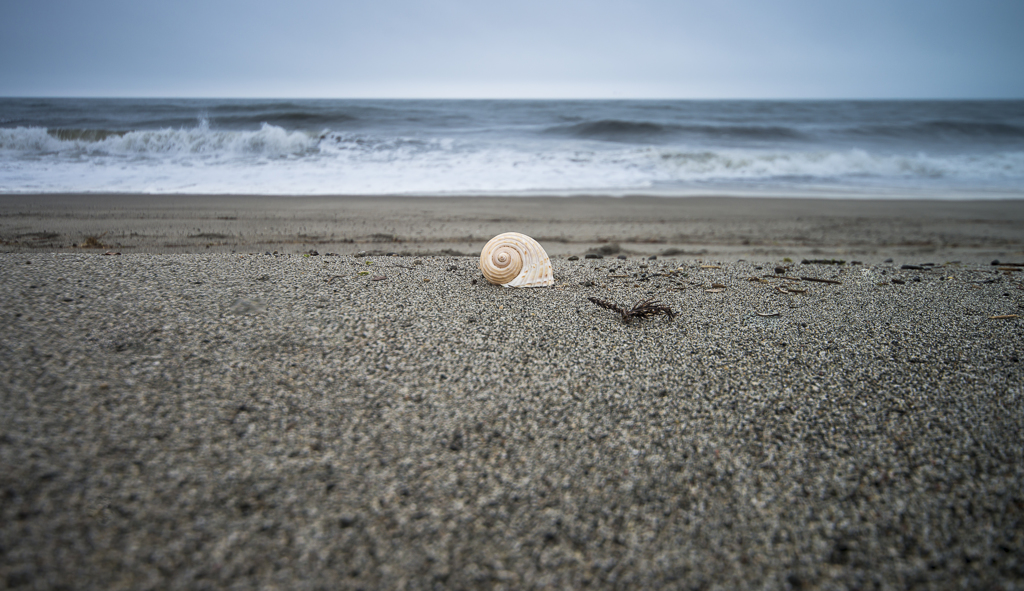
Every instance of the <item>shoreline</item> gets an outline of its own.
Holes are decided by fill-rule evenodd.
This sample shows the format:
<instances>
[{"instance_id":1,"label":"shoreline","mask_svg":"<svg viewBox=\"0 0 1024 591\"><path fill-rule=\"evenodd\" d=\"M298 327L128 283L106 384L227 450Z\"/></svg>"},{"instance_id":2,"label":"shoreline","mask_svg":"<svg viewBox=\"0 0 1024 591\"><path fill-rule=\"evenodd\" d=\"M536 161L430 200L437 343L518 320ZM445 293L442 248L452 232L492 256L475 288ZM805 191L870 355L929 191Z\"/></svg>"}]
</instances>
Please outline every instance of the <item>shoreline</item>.
<instances>
[{"instance_id":1,"label":"shoreline","mask_svg":"<svg viewBox=\"0 0 1024 591\"><path fill-rule=\"evenodd\" d=\"M116 250L123 253L278 252L296 254L312 250L342 254L368 253L418 255L459 253L473 257L491 236L513 229L537 238L552 257L580 255L605 245L617 245L626 256L641 257L671 253L683 258L770 260L778 258L838 258L876 263L886 259L980 262L1001 258L1024 259L1024 240L1015 229L1024 225L1024 200L912 200L731 197L411 197L91 194L0 195L0 249L7 252L89 252L80 246L92 235L99 250Z\"/></svg>"}]
</instances>

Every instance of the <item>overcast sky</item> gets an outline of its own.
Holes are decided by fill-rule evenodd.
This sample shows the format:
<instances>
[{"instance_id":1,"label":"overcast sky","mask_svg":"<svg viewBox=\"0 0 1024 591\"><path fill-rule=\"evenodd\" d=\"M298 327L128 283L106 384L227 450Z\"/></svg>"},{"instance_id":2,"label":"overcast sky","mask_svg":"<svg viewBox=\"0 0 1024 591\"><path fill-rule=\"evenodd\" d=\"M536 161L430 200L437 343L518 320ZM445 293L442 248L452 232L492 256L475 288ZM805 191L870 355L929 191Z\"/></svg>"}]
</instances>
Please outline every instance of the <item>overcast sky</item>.
<instances>
[{"instance_id":1,"label":"overcast sky","mask_svg":"<svg viewBox=\"0 0 1024 591\"><path fill-rule=\"evenodd\" d=\"M547 0L277 0L4 0L0 5L0 96L66 96L551 98L1024 98L1024 0Z\"/></svg>"}]
</instances>

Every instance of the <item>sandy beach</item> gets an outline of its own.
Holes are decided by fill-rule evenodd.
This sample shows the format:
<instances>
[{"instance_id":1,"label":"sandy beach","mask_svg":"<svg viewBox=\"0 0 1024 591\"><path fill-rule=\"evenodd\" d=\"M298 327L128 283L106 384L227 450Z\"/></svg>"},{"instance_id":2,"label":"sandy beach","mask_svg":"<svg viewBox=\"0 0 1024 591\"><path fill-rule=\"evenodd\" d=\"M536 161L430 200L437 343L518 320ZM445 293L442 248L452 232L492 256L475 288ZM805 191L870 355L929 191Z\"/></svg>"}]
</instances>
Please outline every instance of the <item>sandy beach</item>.
<instances>
[{"instance_id":1,"label":"sandy beach","mask_svg":"<svg viewBox=\"0 0 1024 591\"><path fill-rule=\"evenodd\" d=\"M477 254L491 236L514 229L541 240L550 256L581 255L591 249L616 244L630 256L664 255L716 259L834 258L880 262L887 258L939 262L954 261L987 263L994 259L1024 259L1024 200L983 201L849 200L827 199L592 197L505 198L487 197L271 197L265 196L76 194L72 195L7 195L0 197L0 249L7 252L76 252L93 236L95 249L148 253L236 253L276 251L293 254L315 250L326 253Z\"/></svg>"},{"instance_id":2,"label":"sandy beach","mask_svg":"<svg viewBox=\"0 0 1024 591\"><path fill-rule=\"evenodd\" d=\"M213 588L342 588L1022 589L1024 559L1024 202L769 199L545 198L374 198L91 195L0 196L0 582L11 588L198 589ZM516 290L486 284L476 267L479 248L493 235L510 229L531 234L551 253L556 282L550 289ZM589 297L624 304L654 297L675 313L626 323Z\"/></svg>"}]
</instances>

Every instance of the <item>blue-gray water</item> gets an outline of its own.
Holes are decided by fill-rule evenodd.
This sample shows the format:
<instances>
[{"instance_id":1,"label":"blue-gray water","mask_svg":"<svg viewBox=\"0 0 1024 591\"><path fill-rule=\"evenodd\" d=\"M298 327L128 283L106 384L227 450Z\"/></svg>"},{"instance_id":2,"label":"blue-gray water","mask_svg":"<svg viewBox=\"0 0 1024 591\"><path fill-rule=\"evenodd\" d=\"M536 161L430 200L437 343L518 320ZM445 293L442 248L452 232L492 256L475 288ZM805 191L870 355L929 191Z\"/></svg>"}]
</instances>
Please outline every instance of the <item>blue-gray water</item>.
<instances>
[{"instance_id":1,"label":"blue-gray water","mask_svg":"<svg viewBox=\"0 0 1024 591\"><path fill-rule=\"evenodd\" d=\"M312 194L463 194L498 193L695 195L702 194L897 196L957 198L1024 198L1024 101L522 101L91 99L0 99L0 192L100 192Z\"/></svg>"}]
</instances>

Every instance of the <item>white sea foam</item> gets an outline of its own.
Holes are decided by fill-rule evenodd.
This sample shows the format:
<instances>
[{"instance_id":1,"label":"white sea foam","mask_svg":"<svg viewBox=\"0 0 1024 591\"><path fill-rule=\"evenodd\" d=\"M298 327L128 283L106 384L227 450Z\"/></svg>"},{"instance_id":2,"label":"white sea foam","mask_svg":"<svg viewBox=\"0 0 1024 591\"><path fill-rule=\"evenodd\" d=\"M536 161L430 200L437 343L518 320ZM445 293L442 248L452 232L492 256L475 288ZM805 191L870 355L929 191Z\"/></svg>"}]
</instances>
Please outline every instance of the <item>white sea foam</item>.
<instances>
[{"instance_id":1,"label":"white sea foam","mask_svg":"<svg viewBox=\"0 0 1024 591\"><path fill-rule=\"evenodd\" d=\"M662 159L670 175L682 180L698 181L729 180L748 180L789 178L907 180L947 179L952 181L1009 180L1021 179L1024 174L1024 152L995 153L983 156L948 155L938 156L923 154L873 154L861 149L838 151L770 151L726 150L714 152L669 152L659 151L652 157Z\"/></svg>"},{"instance_id":2,"label":"white sea foam","mask_svg":"<svg viewBox=\"0 0 1024 591\"><path fill-rule=\"evenodd\" d=\"M46 129L37 127L0 129L0 148L8 157L54 155L80 157L84 155L95 157L137 156L194 155L217 159L253 156L270 158L297 155L316 148L319 139L304 132L290 132L276 126L265 124L257 131L213 131L205 120L193 128L134 131L122 134L111 134L98 141L78 139L60 139Z\"/></svg>"},{"instance_id":3,"label":"white sea foam","mask_svg":"<svg viewBox=\"0 0 1024 591\"><path fill-rule=\"evenodd\" d=\"M395 137L378 134L292 131L265 123L255 131L216 130L204 121L192 128L164 129L87 135L34 127L0 128L0 192L102 192L307 194L485 193L540 191L562 192L679 191L740 185L777 187L803 184L844 187L965 187L1020 192L1024 184L1024 151L1010 151L972 154L876 153L861 149L796 149L777 146L766 149L713 149L679 146L635 146L574 139L548 140L507 140L430 137Z\"/></svg>"}]
</instances>

